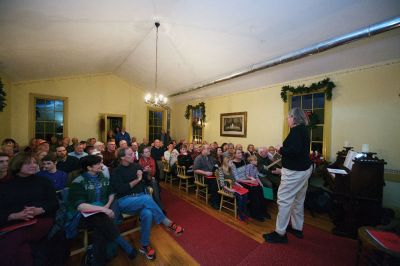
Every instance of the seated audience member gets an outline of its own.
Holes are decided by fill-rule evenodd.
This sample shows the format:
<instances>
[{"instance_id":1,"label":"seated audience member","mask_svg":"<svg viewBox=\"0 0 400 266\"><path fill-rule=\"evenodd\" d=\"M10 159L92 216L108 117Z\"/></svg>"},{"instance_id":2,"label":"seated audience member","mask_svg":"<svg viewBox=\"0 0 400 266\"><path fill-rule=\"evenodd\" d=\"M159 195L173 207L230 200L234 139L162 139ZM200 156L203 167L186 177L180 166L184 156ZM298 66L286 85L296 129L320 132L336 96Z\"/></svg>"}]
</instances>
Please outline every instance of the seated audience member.
<instances>
[{"instance_id":1,"label":"seated audience member","mask_svg":"<svg viewBox=\"0 0 400 266\"><path fill-rule=\"evenodd\" d=\"M261 147L258 150L257 154L256 152L257 162L257 166L259 173L259 178L263 185L263 186L267 187L271 187L275 189L279 188L280 178L280 170L279 168L273 169L267 169L267 165L268 167L272 162L268 157L268 151L265 147Z\"/></svg>"},{"instance_id":2,"label":"seated audience member","mask_svg":"<svg viewBox=\"0 0 400 266\"><path fill-rule=\"evenodd\" d=\"M227 150L228 152L228 144L227 143L223 143L221 146L223 152L224 154Z\"/></svg>"},{"instance_id":3,"label":"seated audience member","mask_svg":"<svg viewBox=\"0 0 400 266\"><path fill-rule=\"evenodd\" d=\"M88 154L88 155L93 153L95 150L94 146L88 145L87 145L84 151Z\"/></svg>"},{"instance_id":4,"label":"seated audience member","mask_svg":"<svg viewBox=\"0 0 400 266\"><path fill-rule=\"evenodd\" d=\"M38 171L43 169L42 160L48 153L49 152L43 151L38 150L34 155L35 158L38 163Z\"/></svg>"},{"instance_id":5,"label":"seated audience member","mask_svg":"<svg viewBox=\"0 0 400 266\"><path fill-rule=\"evenodd\" d=\"M68 154L69 153L74 151L74 149L75 145L80 142L79 141L78 139L74 137L71 141L72 141L72 144L70 145L66 148Z\"/></svg>"},{"instance_id":6,"label":"seated audience member","mask_svg":"<svg viewBox=\"0 0 400 266\"><path fill-rule=\"evenodd\" d=\"M89 138L86 142L88 146L95 146L93 145L97 142L96 138Z\"/></svg>"},{"instance_id":7,"label":"seated audience member","mask_svg":"<svg viewBox=\"0 0 400 266\"><path fill-rule=\"evenodd\" d=\"M247 212L247 192L243 193L243 186L236 181L233 171L235 169L231 160L227 157L225 157L222 165L219 169L219 177L220 186L226 191L234 194L236 198L237 202L237 210L240 221L248 221ZM232 182L232 188L228 188L224 182L229 178Z\"/></svg>"},{"instance_id":8,"label":"seated audience member","mask_svg":"<svg viewBox=\"0 0 400 266\"><path fill-rule=\"evenodd\" d=\"M7 266L26 265L33 265L33 256L32 250L40 245L52 226L55 213L58 207L58 203L55 191L51 183L47 178L35 175L38 165L31 153L21 152L13 157L9 165L10 174L12 178L6 182L0 182L0 228L3 228L14 225L14 229L5 234L0 236L0 251L1 265ZM20 227L23 223L27 226Z\"/></svg>"},{"instance_id":9,"label":"seated audience member","mask_svg":"<svg viewBox=\"0 0 400 266\"><path fill-rule=\"evenodd\" d=\"M134 135L131 139L131 146L132 144L132 143L137 142L137 139Z\"/></svg>"},{"instance_id":10,"label":"seated audience member","mask_svg":"<svg viewBox=\"0 0 400 266\"><path fill-rule=\"evenodd\" d=\"M83 173L73 180L69 191L68 212L67 234L68 238L74 237L77 233L77 228L82 227L93 229L93 258L92 265L106 265L106 246L108 242L115 242L127 253L129 258L132 259L136 256L137 252L125 239L121 237L116 226L113 221L114 217L114 213L110 208L114 198L111 188L109 179L104 177L102 173L101 162L101 157L94 155L89 155L81 159ZM86 217L81 213L95 213Z\"/></svg>"},{"instance_id":11,"label":"seated audience member","mask_svg":"<svg viewBox=\"0 0 400 266\"><path fill-rule=\"evenodd\" d=\"M90 155L94 155L99 156L102 160L101 159L101 164L102 172L104 176L105 177L109 179L110 177L110 173L109 169L105 164L104 166L103 158L102 154L98 151L95 148Z\"/></svg>"},{"instance_id":12,"label":"seated audience member","mask_svg":"<svg viewBox=\"0 0 400 266\"><path fill-rule=\"evenodd\" d=\"M143 138L143 140L141 144L139 145L138 152L141 154L143 154L144 147L145 148L149 146L148 138L147 140L147 138Z\"/></svg>"},{"instance_id":13,"label":"seated audience member","mask_svg":"<svg viewBox=\"0 0 400 266\"><path fill-rule=\"evenodd\" d=\"M189 154L192 154L194 150L194 144L192 143L190 143L186 146L188 146L187 150ZM194 157L194 159L192 156L193 160L198 156Z\"/></svg>"},{"instance_id":14,"label":"seated audience member","mask_svg":"<svg viewBox=\"0 0 400 266\"><path fill-rule=\"evenodd\" d=\"M235 150L239 150L243 152L241 153L244 153L242 144L236 144L235 149Z\"/></svg>"},{"instance_id":15,"label":"seated audience member","mask_svg":"<svg viewBox=\"0 0 400 266\"><path fill-rule=\"evenodd\" d=\"M38 139L36 145L36 151L37 153L42 152L46 152L47 154L50 150L50 146L49 144L46 140L40 139Z\"/></svg>"},{"instance_id":16,"label":"seated audience member","mask_svg":"<svg viewBox=\"0 0 400 266\"><path fill-rule=\"evenodd\" d=\"M103 153L105 151L105 147L103 142L97 141L93 146L95 150L100 151L98 152Z\"/></svg>"},{"instance_id":17,"label":"seated audience member","mask_svg":"<svg viewBox=\"0 0 400 266\"><path fill-rule=\"evenodd\" d=\"M107 135L107 142L113 140L115 141L115 136L113 130L109 129L111 130L108 130Z\"/></svg>"},{"instance_id":18,"label":"seated audience member","mask_svg":"<svg viewBox=\"0 0 400 266\"><path fill-rule=\"evenodd\" d=\"M155 258L155 250L151 248L149 244L151 227L153 221L158 224L163 223L166 227L177 235L183 234L184 229L167 218L159 207L150 195L146 194L145 189L145 185L142 180L143 174L141 166L133 161L133 151L129 148L121 148L118 152L118 158L121 164L111 172L111 183L116 194L118 206L121 212L133 215L134 214L139 214L141 221L141 236L140 241L141 245L139 249L140 253L144 254L146 258L151 260Z\"/></svg>"},{"instance_id":19,"label":"seated audience member","mask_svg":"<svg viewBox=\"0 0 400 266\"><path fill-rule=\"evenodd\" d=\"M106 151L102 152L104 165L106 165L111 171L112 169L112 168L116 167L118 163L117 164L116 149L116 145L114 140L109 140L107 143Z\"/></svg>"},{"instance_id":20,"label":"seated audience member","mask_svg":"<svg viewBox=\"0 0 400 266\"><path fill-rule=\"evenodd\" d=\"M28 146L25 147L23 151L26 152L32 152L36 150L36 145L37 139L35 138L31 138L33 139L30 139Z\"/></svg>"},{"instance_id":21,"label":"seated audience member","mask_svg":"<svg viewBox=\"0 0 400 266\"><path fill-rule=\"evenodd\" d=\"M218 188L217 184L216 177L212 178L206 178L214 176L214 171L218 168L215 166L216 162L212 156L210 156L210 149L208 144L203 145L200 155L195 158L193 168L195 173L201 175L206 176L205 181L208 186L211 196L211 200L210 202L212 207L219 210L219 204L220 198L217 192Z\"/></svg>"},{"instance_id":22,"label":"seated audience member","mask_svg":"<svg viewBox=\"0 0 400 266\"><path fill-rule=\"evenodd\" d=\"M14 155L13 147L9 145L5 144L1 146L0 152L7 154L9 158L12 158Z\"/></svg>"},{"instance_id":23,"label":"seated audience member","mask_svg":"<svg viewBox=\"0 0 400 266\"><path fill-rule=\"evenodd\" d=\"M127 148L128 146L128 142L125 140L121 140L118 142L119 148Z\"/></svg>"},{"instance_id":24,"label":"seated audience member","mask_svg":"<svg viewBox=\"0 0 400 266\"><path fill-rule=\"evenodd\" d=\"M243 160L243 155L241 151L237 150L233 159L233 163L236 169L234 172L235 174L235 179L242 184L245 188L249 190L248 194L249 202L249 209L251 217L259 221L265 221L265 219L270 219L271 217L266 210L266 206L263 194L262 186L260 186L257 180L253 177L246 175L246 166Z\"/></svg>"},{"instance_id":25,"label":"seated audience member","mask_svg":"<svg viewBox=\"0 0 400 266\"><path fill-rule=\"evenodd\" d=\"M181 148L185 143L185 139L180 139L180 141L175 145L175 149L179 151L181 150Z\"/></svg>"},{"instance_id":26,"label":"seated audience member","mask_svg":"<svg viewBox=\"0 0 400 266\"><path fill-rule=\"evenodd\" d=\"M87 146L81 143L76 143L74 147L74 151L67 154L70 156L71 156L75 157L79 159L88 155L88 153L84 152L85 146Z\"/></svg>"},{"instance_id":27,"label":"seated audience member","mask_svg":"<svg viewBox=\"0 0 400 266\"><path fill-rule=\"evenodd\" d=\"M83 140L79 142L83 147L83 150L85 150L88 144L86 141Z\"/></svg>"},{"instance_id":28,"label":"seated audience member","mask_svg":"<svg viewBox=\"0 0 400 266\"><path fill-rule=\"evenodd\" d=\"M131 138L128 132L127 133L125 127L123 127L120 132L116 133L115 139L116 143L118 143L120 145L120 141L123 140L125 140L128 147L129 146L131 145ZM120 147L122 146L118 146ZM123 148L125 148L124 146Z\"/></svg>"},{"instance_id":29,"label":"seated audience member","mask_svg":"<svg viewBox=\"0 0 400 266\"><path fill-rule=\"evenodd\" d=\"M172 143L170 143L169 145L168 143L167 149L164 153L164 158L168 163L170 167L171 171L173 175L176 175L176 164L179 153L174 147Z\"/></svg>"},{"instance_id":30,"label":"seated audience member","mask_svg":"<svg viewBox=\"0 0 400 266\"><path fill-rule=\"evenodd\" d=\"M42 161L42 164L43 170L37 173L37 175L45 177L49 179L53 185L53 186L57 191L65 188L67 184L67 173L59 170L58 171L56 166L57 162L57 155L54 153L50 152L50 153L43 157L41 161Z\"/></svg>"},{"instance_id":31,"label":"seated audience member","mask_svg":"<svg viewBox=\"0 0 400 266\"><path fill-rule=\"evenodd\" d=\"M70 144L70 138L66 136L66 138L65 136L62 140L62 146L63 146L67 149ZM60 146L59 144L56 148L59 146Z\"/></svg>"},{"instance_id":32,"label":"seated audience member","mask_svg":"<svg viewBox=\"0 0 400 266\"><path fill-rule=\"evenodd\" d=\"M156 164L153 158L151 158L150 153L150 149L146 147L143 151L143 155L140 157L139 162L144 172L147 173L147 178L144 179L146 186L148 186L152 187L153 191L152 195L154 200L163 211L163 207L161 202L160 193L160 189L157 181L155 177L156 171Z\"/></svg>"},{"instance_id":33,"label":"seated audience member","mask_svg":"<svg viewBox=\"0 0 400 266\"><path fill-rule=\"evenodd\" d=\"M132 142L131 146L131 150L132 149L135 162L139 162L139 160L141 156L141 155L138 151L138 146L137 142Z\"/></svg>"},{"instance_id":34,"label":"seated audience member","mask_svg":"<svg viewBox=\"0 0 400 266\"><path fill-rule=\"evenodd\" d=\"M157 168L156 169L156 178L158 181L163 180L164 180L164 175L163 168L162 159L164 155L164 150L161 146L161 144L160 140L156 139L155 141L154 139L154 145L151 149L151 157L155 160Z\"/></svg>"},{"instance_id":35,"label":"seated audience member","mask_svg":"<svg viewBox=\"0 0 400 266\"><path fill-rule=\"evenodd\" d=\"M190 154L188 154L186 145L182 145L180 151L180 155L178 155L177 160L177 161L180 166L184 166L186 170L186 174L189 175L193 176L193 162L194 162Z\"/></svg>"},{"instance_id":36,"label":"seated audience member","mask_svg":"<svg viewBox=\"0 0 400 266\"><path fill-rule=\"evenodd\" d=\"M52 136L50 140L49 146L50 144L50 150L48 151L55 152L55 150L58 145L58 140L56 136Z\"/></svg>"},{"instance_id":37,"label":"seated audience member","mask_svg":"<svg viewBox=\"0 0 400 266\"><path fill-rule=\"evenodd\" d=\"M201 145L199 144L194 144L193 147L191 154L193 160L201 154Z\"/></svg>"},{"instance_id":38,"label":"seated audience member","mask_svg":"<svg viewBox=\"0 0 400 266\"><path fill-rule=\"evenodd\" d=\"M10 175L8 173L9 158L7 154L5 153L0 152L0 182L4 182L9 180Z\"/></svg>"},{"instance_id":39,"label":"seated audience member","mask_svg":"<svg viewBox=\"0 0 400 266\"><path fill-rule=\"evenodd\" d=\"M223 154L223 157L227 157L231 159L233 159L235 154L235 150L234 145L233 143L228 143L227 146L227 152L226 150Z\"/></svg>"},{"instance_id":40,"label":"seated audience member","mask_svg":"<svg viewBox=\"0 0 400 266\"><path fill-rule=\"evenodd\" d=\"M216 151L215 158L218 165L219 166L221 166L223 162L223 157L224 159L223 155L222 148L218 147Z\"/></svg>"},{"instance_id":41,"label":"seated audience member","mask_svg":"<svg viewBox=\"0 0 400 266\"><path fill-rule=\"evenodd\" d=\"M69 177L77 176L75 175L80 171L81 167L81 165L79 159L73 156L71 156L67 155L67 151L65 147L64 146L60 146L56 148L57 158L57 169L59 170L67 173ZM69 178L70 181L73 178Z\"/></svg>"},{"instance_id":42,"label":"seated audience member","mask_svg":"<svg viewBox=\"0 0 400 266\"><path fill-rule=\"evenodd\" d=\"M253 144L249 144L247 147L247 151L244 154L244 158L246 162L249 156L257 154L256 153L256 152L255 148Z\"/></svg>"},{"instance_id":43,"label":"seated audience member","mask_svg":"<svg viewBox=\"0 0 400 266\"><path fill-rule=\"evenodd\" d=\"M3 140L2 145L3 146L7 146L11 148L13 153L14 154L19 152L19 148L18 144L14 139L10 138L7 138Z\"/></svg>"}]
</instances>

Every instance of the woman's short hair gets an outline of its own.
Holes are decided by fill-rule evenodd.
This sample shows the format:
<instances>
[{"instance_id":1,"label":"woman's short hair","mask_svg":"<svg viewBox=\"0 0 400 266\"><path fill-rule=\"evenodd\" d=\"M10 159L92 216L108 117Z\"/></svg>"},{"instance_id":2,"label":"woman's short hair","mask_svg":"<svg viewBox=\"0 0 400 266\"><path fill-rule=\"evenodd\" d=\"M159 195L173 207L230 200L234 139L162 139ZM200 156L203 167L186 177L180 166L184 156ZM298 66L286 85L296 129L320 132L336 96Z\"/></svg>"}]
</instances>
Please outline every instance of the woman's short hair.
<instances>
[{"instance_id":1,"label":"woman's short hair","mask_svg":"<svg viewBox=\"0 0 400 266\"><path fill-rule=\"evenodd\" d=\"M309 123L309 119L308 117L302 109L295 107L296 108L292 108L289 112L289 116L293 117L294 126L295 125L306 125L306 127Z\"/></svg>"},{"instance_id":2,"label":"woman's short hair","mask_svg":"<svg viewBox=\"0 0 400 266\"><path fill-rule=\"evenodd\" d=\"M34 156L31 152L21 152L17 154L11 159L11 160L9 164L9 169L12 176L16 176L20 171L23 165L29 163L33 161L37 162Z\"/></svg>"},{"instance_id":3,"label":"woman's short hair","mask_svg":"<svg viewBox=\"0 0 400 266\"><path fill-rule=\"evenodd\" d=\"M257 157L254 155L250 155L247 159L247 160L250 164L251 161L257 161Z\"/></svg>"},{"instance_id":4,"label":"woman's short hair","mask_svg":"<svg viewBox=\"0 0 400 266\"><path fill-rule=\"evenodd\" d=\"M95 155L87 155L89 156L82 157L80 160L80 161L83 171L87 171L87 167L89 166L92 167L92 166L97 164L101 162L102 160L103 159L99 156Z\"/></svg>"}]
</instances>

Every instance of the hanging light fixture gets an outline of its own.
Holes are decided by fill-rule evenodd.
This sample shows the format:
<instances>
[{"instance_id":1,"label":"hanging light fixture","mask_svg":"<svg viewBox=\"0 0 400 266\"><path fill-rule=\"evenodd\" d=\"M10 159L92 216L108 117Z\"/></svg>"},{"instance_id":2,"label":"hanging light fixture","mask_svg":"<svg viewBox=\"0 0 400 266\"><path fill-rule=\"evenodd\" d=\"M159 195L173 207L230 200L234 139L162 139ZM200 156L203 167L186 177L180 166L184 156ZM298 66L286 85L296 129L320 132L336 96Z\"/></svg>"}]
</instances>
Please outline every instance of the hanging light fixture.
<instances>
[{"instance_id":1,"label":"hanging light fixture","mask_svg":"<svg viewBox=\"0 0 400 266\"><path fill-rule=\"evenodd\" d=\"M166 107L168 99L161 94L158 94L158 29L160 25L160 23L159 22L155 22L156 30L156 54L155 73L155 88L154 95L150 94L150 93L145 96L145 103L158 107Z\"/></svg>"}]
</instances>

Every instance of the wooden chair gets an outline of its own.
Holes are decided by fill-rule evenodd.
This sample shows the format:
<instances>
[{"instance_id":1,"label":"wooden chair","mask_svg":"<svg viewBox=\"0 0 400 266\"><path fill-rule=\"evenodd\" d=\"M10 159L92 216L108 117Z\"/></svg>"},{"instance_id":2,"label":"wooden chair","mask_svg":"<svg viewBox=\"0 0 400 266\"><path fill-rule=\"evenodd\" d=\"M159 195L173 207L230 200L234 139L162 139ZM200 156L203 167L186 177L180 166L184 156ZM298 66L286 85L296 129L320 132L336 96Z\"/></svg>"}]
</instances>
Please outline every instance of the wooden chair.
<instances>
[{"instance_id":1,"label":"wooden chair","mask_svg":"<svg viewBox=\"0 0 400 266\"><path fill-rule=\"evenodd\" d=\"M236 219L237 215L237 201L235 196L234 193L228 192L223 189L220 184L219 180L217 180L218 189L218 193L221 197L220 202L220 209L219 207L220 212L223 208L228 210L234 213L234 216ZM231 189L233 181L229 179L225 179L224 182L226 187Z\"/></svg>"},{"instance_id":2,"label":"wooden chair","mask_svg":"<svg viewBox=\"0 0 400 266\"><path fill-rule=\"evenodd\" d=\"M196 187L196 198L200 197L205 199L207 205L208 203L208 186L205 182L205 177L202 175L201 175L194 173L194 179L195 179L194 183Z\"/></svg>"},{"instance_id":3,"label":"wooden chair","mask_svg":"<svg viewBox=\"0 0 400 266\"><path fill-rule=\"evenodd\" d=\"M179 179L179 190L181 189L185 189L186 193L188 193L190 187L194 187L196 185L192 184L189 184L189 181L194 177L192 176L186 175L186 170L185 166L183 166L177 165L177 170L178 174L177 175Z\"/></svg>"},{"instance_id":4,"label":"wooden chair","mask_svg":"<svg viewBox=\"0 0 400 266\"><path fill-rule=\"evenodd\" d=\"M166 184L169 181L172 186L172 182L173 176L172 178L172 173L169 163L165 160L164 159L162 160L164 176L165 180L164 180Z\"/></svg>"}]
</instances>

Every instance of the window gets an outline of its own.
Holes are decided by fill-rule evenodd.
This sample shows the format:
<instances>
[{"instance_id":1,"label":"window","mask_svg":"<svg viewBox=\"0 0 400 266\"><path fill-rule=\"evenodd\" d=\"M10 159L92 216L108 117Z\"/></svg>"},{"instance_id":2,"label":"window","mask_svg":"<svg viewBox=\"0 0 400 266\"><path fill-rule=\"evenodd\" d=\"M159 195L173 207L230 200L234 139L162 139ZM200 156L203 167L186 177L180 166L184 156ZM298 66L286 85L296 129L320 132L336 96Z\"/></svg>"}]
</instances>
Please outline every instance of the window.
<instances>
[{"instance_id":1,"label":"window","mask_svg":"<svg viewBox=\"0 0 400 266\"><path fill-rule=\"evenodd\" d=\"M331 106L330 101L326 101L325 97L325 93L321 92L312 93L301 95L294 95L289 98L289 106L288 110L295 107L302 108L306 113L309 117L312 125L314 126L310 129L311 149L313 151L317 151L322 154L326 157L329 144L330 140L330 114Z\"/></svg>"},{"instance_id":2,"label":"window","mask_svg":"<svg viewBox=\"0 0 400 266\"><path fill-rule=\"evenodd\" d=\"M37 139L44 139L50 141L51 137L55 135L58 139L62 139L64 137L65 123L65 119L66 99L45 96L45 97L34 96L34 108L35 112L34 119L35 123L34 128L34 137Z\"/></svg>"},{"instance_id":3,"label":"window","mask_svg":"<svg viewBox=\"0 0 400 266\"><path fill-rule=\"evenodd\" d=\"M148 115L149 120L148 123L148 132L149 142L151 143L156 139L160 139L161 132L163 128L163 111L150 109Z\"/></svg>"},{"instance_id":4,"label":"window","mask_svg":"<svg viewBox=\"0 0 400 266\"><path fill-rule=\"evenodd\" d=\"M192 110L192 141L194 141L196 143L202 143L203 139L203 123L204 119L202 113L201 107L199 107Z\"/></svg>"}]
</instances>

